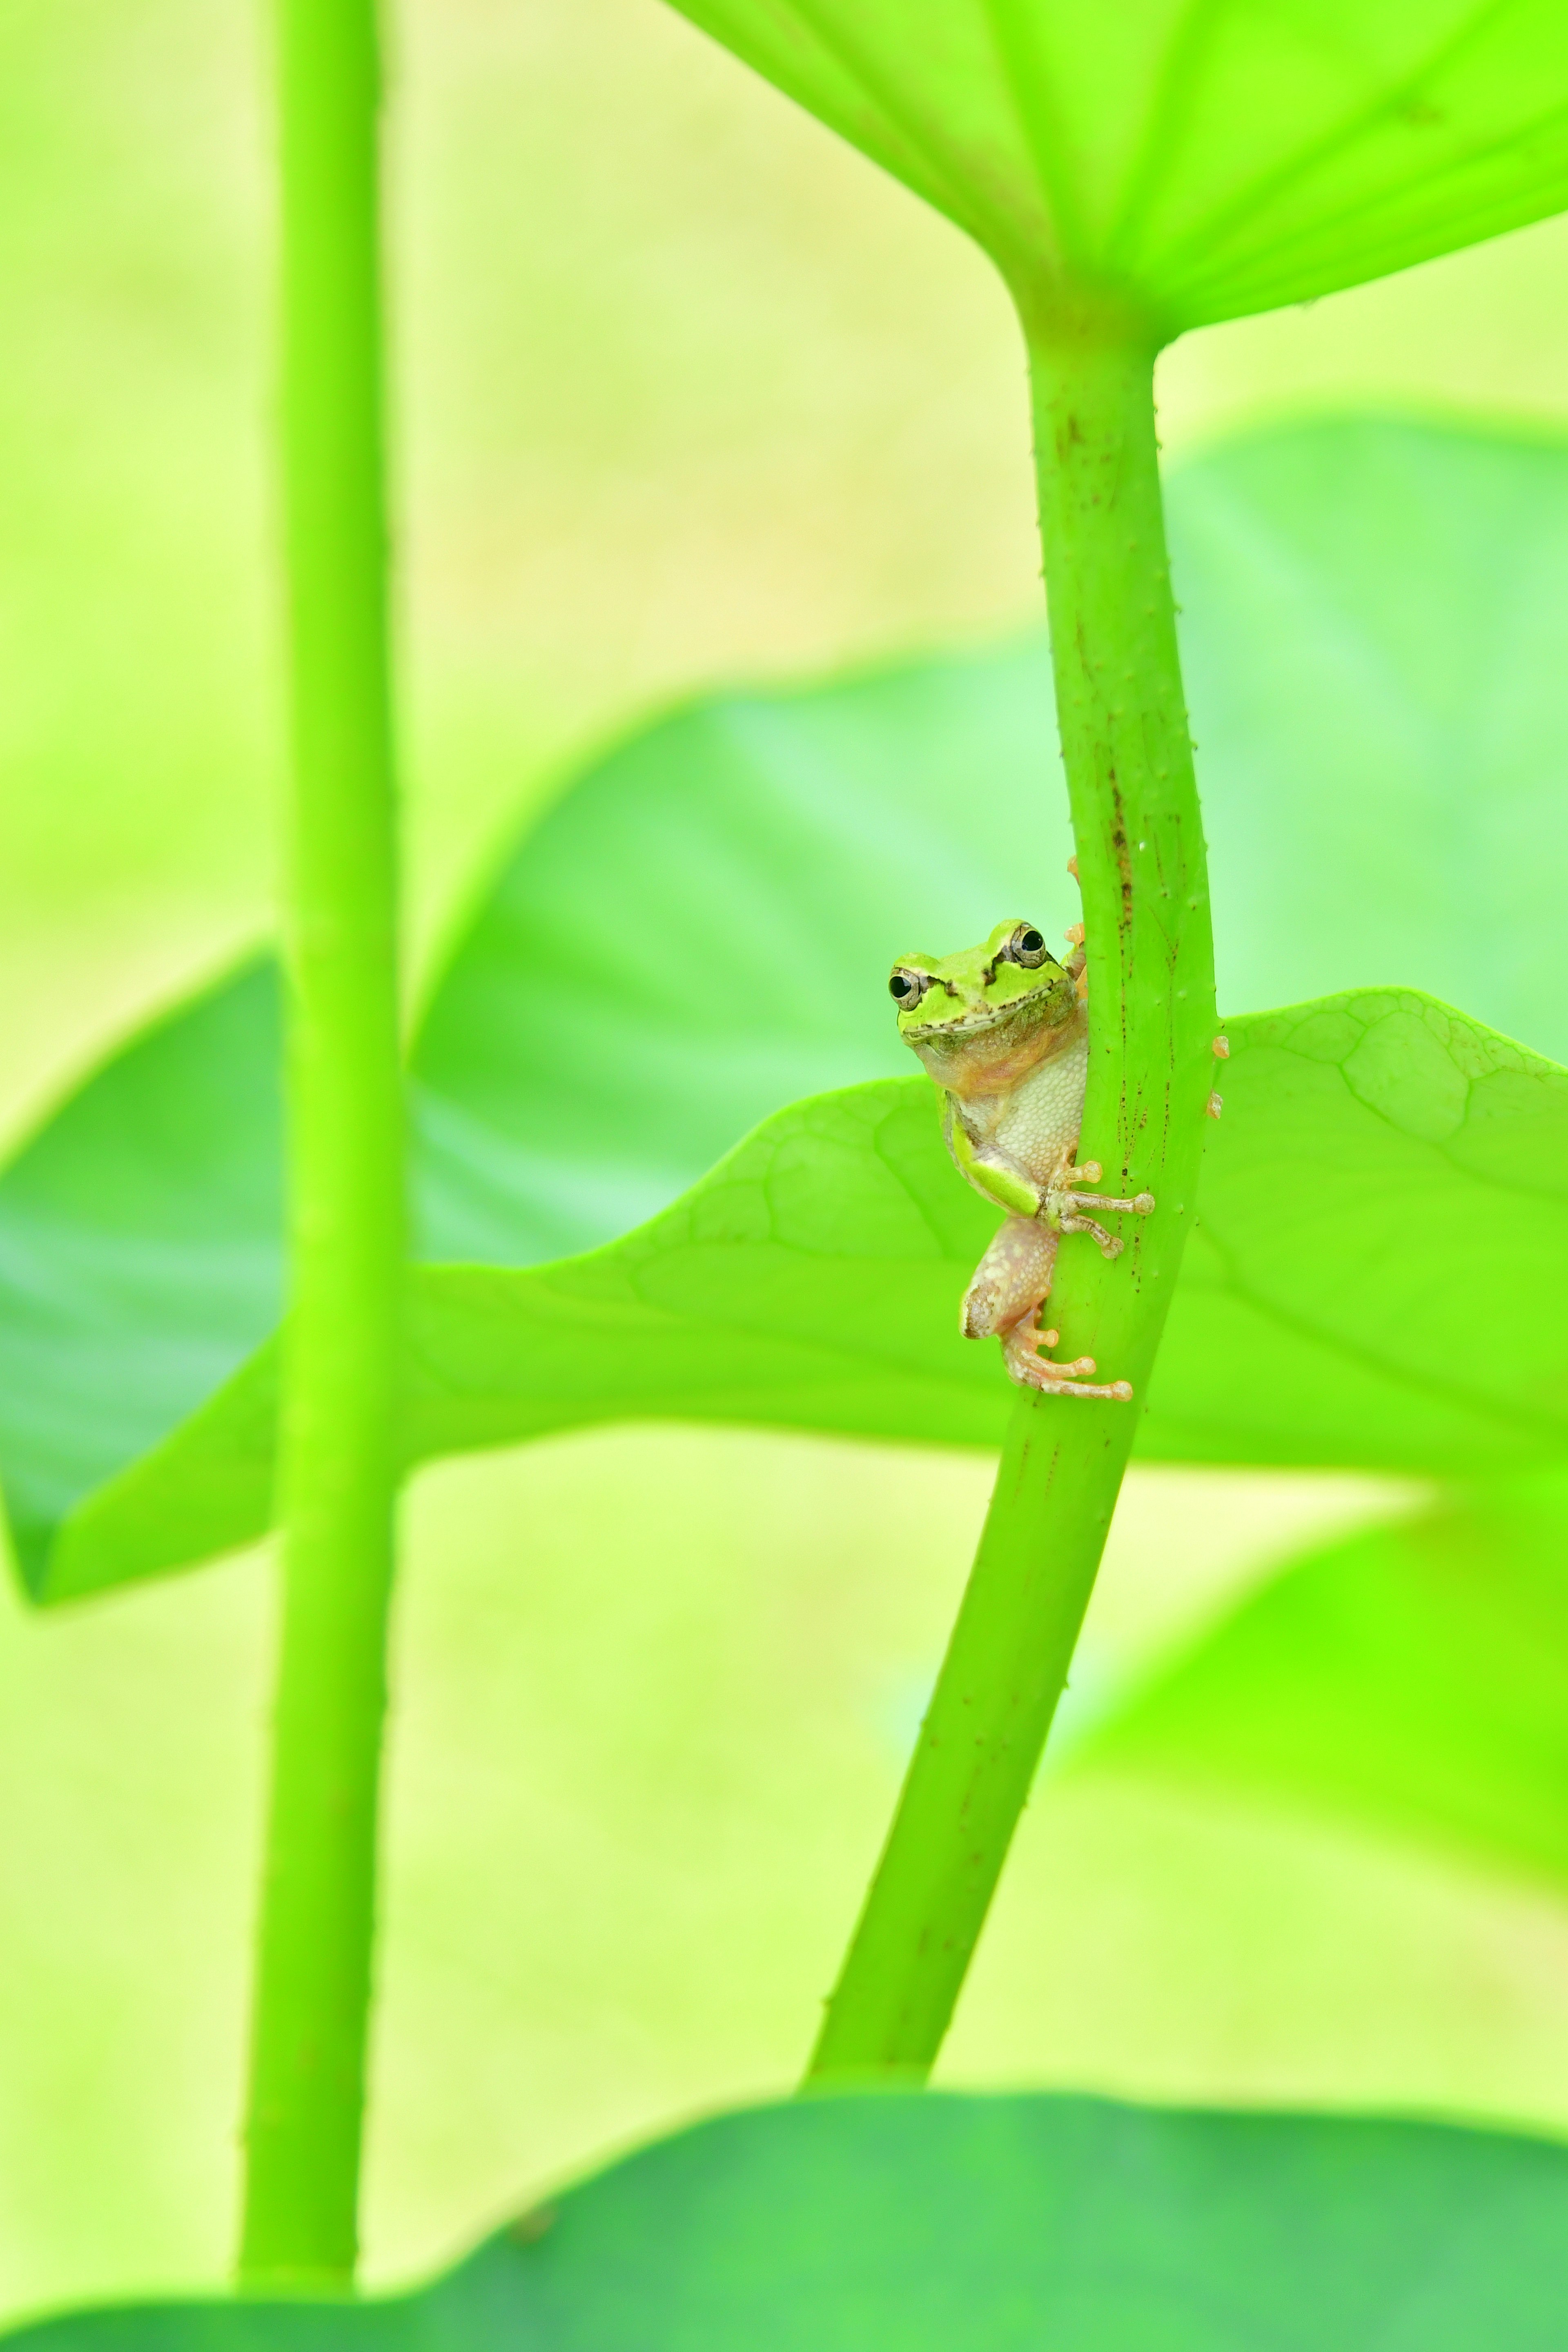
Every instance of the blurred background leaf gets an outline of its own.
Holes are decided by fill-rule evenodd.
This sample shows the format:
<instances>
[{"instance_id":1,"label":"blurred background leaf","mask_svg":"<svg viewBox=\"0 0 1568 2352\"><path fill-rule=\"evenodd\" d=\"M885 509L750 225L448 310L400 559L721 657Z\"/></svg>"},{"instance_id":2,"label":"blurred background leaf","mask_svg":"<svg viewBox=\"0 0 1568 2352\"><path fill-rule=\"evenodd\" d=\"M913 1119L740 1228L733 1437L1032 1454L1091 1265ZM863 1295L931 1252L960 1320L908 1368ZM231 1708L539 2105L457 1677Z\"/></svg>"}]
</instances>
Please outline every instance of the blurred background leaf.
<instances>
[{"instance_id":1,"label":"blurred background leaf","mask_svg":"<svg viewBox=\"0 0 1568 2352\"><path fill-rule=\"evenodd\" d=\"M1560 1890L1568 1880L1568 1484L1559 1471L1529 1483L1453 1496L1422 1515L1349 1538L1296 1562L1185 1654L1171 1662L1076 1750L1073 1766L1140 1771L1342 1812L1464 1851L1488 1867L1538 1876Z\"/></svg>"},{"instance_id":2,"label":"blurred background leaf","mask_svg":"<svg viewBox=\"0 0 1568 2352\"><path fill-rule=\"evenodd\" d=\"M414 1048L426 1139L424 1244L427 1255L521 1262L596 1244L660 1206L756 1120L796 1096L906 1066L873 976L915 942L982 934L992 907L1026 903L1054 928L1075 915L1063 795L1038 810L1041 773L1059 774L1045 646L1030 642L773 698L730 696L660 721L587 772L502 865L451 951ZM1568 755L1568 684L1558 652L1568 625L1568 451L1544 443L1367 419L1259 435L1187 465L1171 481L1172 534L1213 859L1222 1002L1241 1009L1375 983L1424 988L1543 1051L1568 1055L1568 1003L1554 939L1559 858L1568 852L1568 814L1558 782Z\"/></svg>"},{"instance_id":3,"label":"blurred background leaf","mask_svg":"<svg viewBox=\"0 0 1568 2352\"><path fill-rule=\"evenodd\" d=\"M594 1244L660 1207L759 1118L795 1097L905 1066L879 986L887 964L910 947L984 935L996 908L1024 907L1056 932L1074 917L1064 791L1039 788L1059 773L1046 650L1037 641L773 698L731 696L659 722L586 773L512 854L454 946L415 1046L426 1150L424 1247L429 1256L522 1262ZM1178 469L1169 488L1173 560L1212 855L1221 1005L1250 1010L1367 983L1422 988L1546 1053L1568 1056L1568 999L1555 939L1568 812L1559 782L1568 758L1568 449L1512 437L1348 419L1257 436Z\"/></svg>"},{"instance_id":4,"label":"blurred background leaf","mask_svg":"<svg viewBox=\"0 0 1568 2352\"><path fill-rule=\"evenodd\" d=\"M282 1134L279 1067L281 1042L275 971L259 963L150 1025L77 1092L0 1180L0 1474L17 1560L34 1573L63 1510L196 1409L278 1318L281 1308Z\"/></svg>"},{"instance_id":5,"label":"blurred background leaf","mask_svg":"<svg viewBox=\"0 0 1568 2352\"><path fill-rule=\"evenodd\" d=\"M1550 2352L1568 2318L1558 2247L1568 2221L1568 2153L1539 2141L1399 2122L1141 2111L1090 2100L892 2095L811 2101L715 2118L641 2150L502 2231L450 2272L404 2300L326 2304L300 2298L67 2313L5 2338L18 2352L699 2352L742 2342L755 2352L858 2352L871 2340L907 2352L1023 2352L1054 2337L1079 2351L1251 2352L1263 2341L1314 2352Z\"/></svg>"}]
</instances>

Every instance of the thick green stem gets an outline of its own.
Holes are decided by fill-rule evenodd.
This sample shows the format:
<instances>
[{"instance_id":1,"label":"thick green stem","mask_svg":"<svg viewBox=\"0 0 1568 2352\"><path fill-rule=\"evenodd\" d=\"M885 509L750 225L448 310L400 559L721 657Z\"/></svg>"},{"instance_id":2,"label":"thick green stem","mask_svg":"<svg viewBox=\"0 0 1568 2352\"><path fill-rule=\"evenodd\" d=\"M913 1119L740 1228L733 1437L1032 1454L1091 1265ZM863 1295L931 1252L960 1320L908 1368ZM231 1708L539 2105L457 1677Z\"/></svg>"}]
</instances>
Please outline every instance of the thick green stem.
<instances>
[{"instance_id":1,"label":"thick green stem","mask_svg":"<svg viewBox=\"0 0 1568 2352\"><path fill-rule=\"evenodd\" d=\"M398 1052L396 865L387 642L378 240L378 68L374 0L279 0L282 227L282 434L292 719L292 783L287 934L289 979L290 1278L280 1457L283 1620L254 2021L241 2274L247 2284L342 2286L353 2280L368 2016L387 1607L393 1566L400 1305L405 1243L404 1110Z\"/></svg>"},{"instance_id":2,"label":"thick green stem","mask_svg":"<svg viewBox=\"0 0 1568 2352\"><path fill-rule=\"evenodd\" d=\"M1214 980L1205 863L1179 667L1161 506L1152 404L1154 338L1110 305L1040 323L1024 305L1034 384L1037 461L1058 718L1078 852L1089 951L1090 1066L1080 1157L1101 1161L1109 1192L1155 1194L1156 1213L1129 1225L1125 1255L1107 1264L1087 1236L1064 1240L1049 1312L1065 1356L1092 1355L1100 1373L1145 1390L1194 1208L1213 1064ZM1023 1393L1015 1408L976 1561L879 1865L828 2011L806 2079L924 2078L941 2047L1064 1685L1133 1438L1138 1407Z\"/></svg>"}]
</instances>

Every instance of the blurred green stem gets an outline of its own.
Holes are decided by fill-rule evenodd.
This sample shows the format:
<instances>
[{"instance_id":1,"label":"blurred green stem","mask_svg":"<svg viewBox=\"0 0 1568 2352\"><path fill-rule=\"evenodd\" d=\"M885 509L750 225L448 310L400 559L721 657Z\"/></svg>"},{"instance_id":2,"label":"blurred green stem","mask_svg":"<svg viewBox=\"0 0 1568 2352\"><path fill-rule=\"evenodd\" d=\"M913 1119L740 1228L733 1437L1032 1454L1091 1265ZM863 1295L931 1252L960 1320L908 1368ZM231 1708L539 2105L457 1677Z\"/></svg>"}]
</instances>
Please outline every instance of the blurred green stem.
<instances>
[{"instance_id":1,"label":"blurred green stem","mask_svg":"<svg viewBox=\"0 0 1568 2352\"><path fill-rule=\"evenodd\" d=\"M1159 485L1152 395L1155 337L1111 303L1082 303L1065 316L1058 295L1048 314L1021 302L1030 348L1038 488L1058 719L1081 880L1089 952L1090 1067L1080 1158L1101 1160L1108 1192L1153 1192L1157 1212L1127 1226L1126 1254L1107 1264L1087 1236L1064 1240L1049 1312L1066 1357L1087 1353L1143 1397L1193 1214L1212 1072L1215 990L1205 860L1179 667ZM883 1854L811 2060L806 2081L926 2077L942 2042L1062 1691L1132 1443L1139 1407L1019 1393L977 1557Z\"/></svg>"},{"instance_id":2,"label":"blurred green stem","mask_svg":"<svg viewBox=\"0 0 1568 2352\"><path fill-rule=\"evenodd\" d=\"M280 1454L283 1616L252 2046L240 2276L247 2285L344 2287L353 2275L371 1963L387 1609L394 1562L398 1339L405 1235L404 1109L398 1053L397 898L386 604L378 233L378 57L374 0L279 0L282 288L282 457L292 723L288 906L290 1292Z\"/></svg>"}]
</instances>

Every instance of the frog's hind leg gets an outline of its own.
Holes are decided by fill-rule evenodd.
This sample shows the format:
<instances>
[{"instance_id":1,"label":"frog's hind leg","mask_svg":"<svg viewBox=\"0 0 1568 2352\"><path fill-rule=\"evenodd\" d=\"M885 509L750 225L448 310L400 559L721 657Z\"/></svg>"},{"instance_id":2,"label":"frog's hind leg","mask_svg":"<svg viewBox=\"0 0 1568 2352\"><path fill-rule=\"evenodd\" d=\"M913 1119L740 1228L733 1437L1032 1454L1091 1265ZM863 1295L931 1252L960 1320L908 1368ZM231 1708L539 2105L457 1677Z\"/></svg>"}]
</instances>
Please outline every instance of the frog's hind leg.
<instances>
[{"instance_id":1,"label":"frog's hind leg","mask_svg":"<svg viewBox=\"0 0 1568 2352\"><path fill-rule=\"evenodd\" d=\"M1038 1311L1047 1295L1058 1248L1058 1234L1042 1221L1010 1214L997 1233L964 1293L960 1325L966 1338L999 1337L1011 1379L1046 1392L1126 1400L1132 1394L1127 1382L1089 1387L1083 1378L1096 1370L1093 1359L1080 1358L1068 1362L1053 1362L1038 1351L1057 1343L1057 1333L1039 1329Z\"/></svg>"},{"instance_id":2,"label":"frog's hind leg","mask_svg":"<svg viewBox=\"0 0 1568 2352\"><path fill-rule=\"evenodd\" d=\"M1037 1309L1047 1295L1058 1249L1058 1235L1043 1221L1009 1213L986 1251L965 1292L961 1309L961 1327L965 1337L974 1339L1003 1335Z\"/></svg>"}]
</instances>

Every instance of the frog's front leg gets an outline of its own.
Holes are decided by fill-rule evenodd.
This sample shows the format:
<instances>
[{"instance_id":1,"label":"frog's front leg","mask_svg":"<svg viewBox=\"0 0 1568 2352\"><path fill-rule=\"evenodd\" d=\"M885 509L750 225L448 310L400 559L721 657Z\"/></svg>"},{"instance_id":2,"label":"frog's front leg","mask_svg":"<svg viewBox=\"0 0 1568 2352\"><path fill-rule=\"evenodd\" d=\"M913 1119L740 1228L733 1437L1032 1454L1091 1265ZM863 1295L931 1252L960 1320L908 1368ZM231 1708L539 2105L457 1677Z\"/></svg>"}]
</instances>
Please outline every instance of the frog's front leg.
<instances>
[{"instance_id":1,"label":"frog's front leg","mask_svg":"<svg viewBox=\"0 0 1568 2352\"><path fill-rule=\"evenodd\" d=\"M1146 1192L1130 1198L1111 1197L1077 1188L1099 1183L1103 1173L1099 1162L1089 1160L1081 1167L1073 1166L1073 1151L1069 1151L1045 1191L1041 1215L1060 1233L1086 1232L1094 1237L1107 1260L1119 1255L1125 1245L1123 1238L1110 1235L1095 1219L1083 1213L1086 1209L1148 1215L1156 1206L1153 1196Z\"/></svg>"},{"instance_id":2,"label":"frog's front leg","mask_svg":"<svg viewBox=\"0 0 1568 2352\"><path fill-rule=\"evenodd\" d=\"M968 1338L998 1337L1011 1379L1043 1391L1127 1401L1133 1391L1126 1381L1096 1386L1086 1382L1097 1367L1090 1357L1058 1363L1041 1355L1040 1349L1057 1344L1057 1333L1040 1331L1037 1314L1048 1292L1061 1231L1077 1229L1063 1217L1051 1218L1047 1212L1048 1192L996 1147L975 1142L950 1103L945 1129L954 1160L970 1181L1009 1213L978 1266L961 1304L961 1328Z\"/></svg>"}]
</instances>

